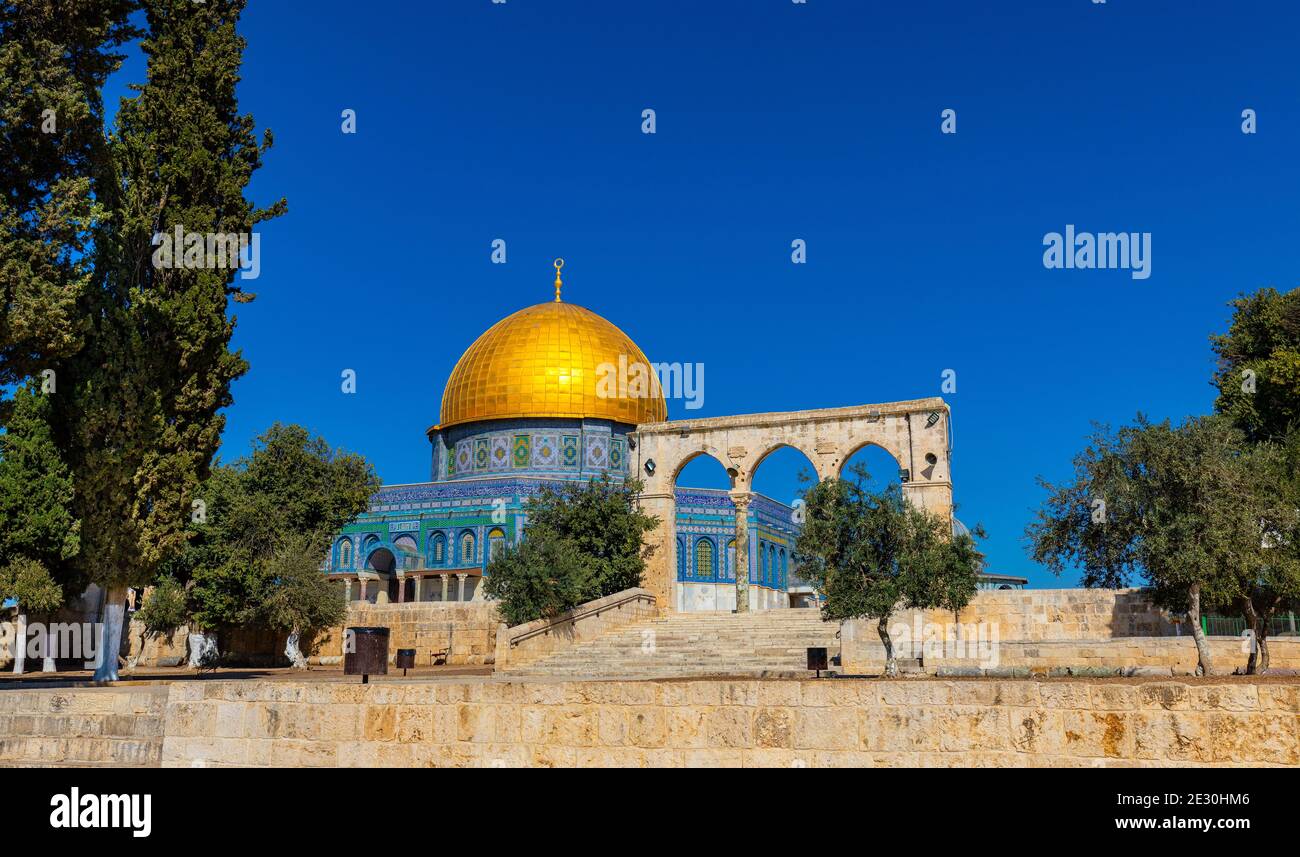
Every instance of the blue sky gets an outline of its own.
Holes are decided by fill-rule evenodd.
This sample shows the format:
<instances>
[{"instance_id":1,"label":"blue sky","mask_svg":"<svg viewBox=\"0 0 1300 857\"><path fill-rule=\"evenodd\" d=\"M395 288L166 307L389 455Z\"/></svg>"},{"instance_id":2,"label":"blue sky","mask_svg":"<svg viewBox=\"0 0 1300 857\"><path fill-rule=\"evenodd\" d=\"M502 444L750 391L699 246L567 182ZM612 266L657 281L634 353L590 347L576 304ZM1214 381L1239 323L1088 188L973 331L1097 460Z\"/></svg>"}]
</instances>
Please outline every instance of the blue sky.
<instances>
[{"instance_id":1,"label":"blue sky","mask_svg":"<svg viewBox=\"0 0 1300 857\"><path fill-rule=\"evenodd\" d=\"M277 139L250 191L261 204L286 195L289 215L264 225L258 301L238 308L237 342L252 368L235 386L222 455L233 459L274 420L304 423L336 445L366 454L386 483L427 480L430 450L422 432L437 420L442 387L461 351L501 316L551 296L551 258L567 259L565 298L596 310L626 330L653 360L705 364L705 406L696 412L670 401L671 418L848 405L939 395L942 371L955 370L953 475L961 519L985 524L991 570L1028 575L1034 585L1068 585L1026 559L1022 530L1043 496L1034 477L1063 478L1092 421L1127 422L1137 411L1178 418L1212 407L1210 333L1224 329L1232 296L1268 285L1290 290L1300 279L1300 71L1295 3L1030 0L997 3L740 0L621 2L447 0L374 4L322 0L307 7L282 1L251 3L240 27L248 41L240 105ZM1125 270L1045 270L1042 237L1069 224L1086 231L1152 232L1151 278L1134 281ZM789 500L801 460L793 453L768 461L757 487ZM113 97L144 68L136 56L114 80ZM940 111L957 110L957 134L940 134ZM490 264L491 241L507 240L508 264ZM1241 134L1241 111L1258 111L1258 134ZM358 134L340 133L343 109L356 109ZM808 264L791 264L793 239L807 240ZM657 111L657 134L641 134L642 109ZM342 370L357 371L358 393L341 393Z\"/></svg>"}]
</instances>

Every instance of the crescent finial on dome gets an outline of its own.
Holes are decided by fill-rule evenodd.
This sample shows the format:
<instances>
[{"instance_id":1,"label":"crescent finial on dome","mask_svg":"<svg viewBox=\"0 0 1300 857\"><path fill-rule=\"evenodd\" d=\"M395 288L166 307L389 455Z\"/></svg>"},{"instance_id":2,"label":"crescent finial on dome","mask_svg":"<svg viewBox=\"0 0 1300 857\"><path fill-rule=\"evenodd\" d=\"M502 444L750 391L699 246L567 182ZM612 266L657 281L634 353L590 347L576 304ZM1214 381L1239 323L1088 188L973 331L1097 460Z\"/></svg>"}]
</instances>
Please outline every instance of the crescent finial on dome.
<instances>
[{"instance_id":1,"label":"crescent finial on dome","mask_svg":"<svg viewBox=\"0 0 1300 857\"><path fill-rule=\"evenodd\" d=\"M555 303L561 302L561 291L562 285L561 274L561 270L564 265L564 260L561 258L556 258L553 263L556 271L556 277L554 282L555 290Z\"/></svg>"}]
</instances>

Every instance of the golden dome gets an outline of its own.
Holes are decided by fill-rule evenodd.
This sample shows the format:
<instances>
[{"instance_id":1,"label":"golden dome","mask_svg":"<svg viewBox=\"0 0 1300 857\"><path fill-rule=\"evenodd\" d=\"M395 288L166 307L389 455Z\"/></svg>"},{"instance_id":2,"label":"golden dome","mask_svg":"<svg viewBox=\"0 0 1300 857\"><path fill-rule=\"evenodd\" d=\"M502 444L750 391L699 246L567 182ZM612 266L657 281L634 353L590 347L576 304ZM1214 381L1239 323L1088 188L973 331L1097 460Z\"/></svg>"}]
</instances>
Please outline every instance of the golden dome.
<instances>
[{"instance_id":1,"label":"golden dome","mask_svg":"<svg viewBox=\"0 0 1300 857\"><path fill-rule=\"evenodd\" d=\"M607 419L628 424L658 422L667 419L666 404L656 383L651 396L636 398L616 395L603 397L597 394L598 366L614 367L609 386L617 394L618 367L640 364L649 371L650 363L633 341L616 326L588 309L559 301L558 264L556 300L524 308L493 325L464 352L449 377L442 401L440 427L481 420L530 417ZM627 368L629 379L636 370Z\"/></svg>"}]
</instances>

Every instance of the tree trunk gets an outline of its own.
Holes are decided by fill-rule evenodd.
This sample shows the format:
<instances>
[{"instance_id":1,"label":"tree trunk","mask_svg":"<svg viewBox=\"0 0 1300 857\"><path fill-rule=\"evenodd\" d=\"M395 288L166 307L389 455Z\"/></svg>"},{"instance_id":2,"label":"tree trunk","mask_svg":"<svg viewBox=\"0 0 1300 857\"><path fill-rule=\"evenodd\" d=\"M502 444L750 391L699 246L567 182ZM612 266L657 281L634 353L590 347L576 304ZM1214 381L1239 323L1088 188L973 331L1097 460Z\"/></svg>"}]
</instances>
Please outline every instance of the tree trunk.
<instances>
[{"instance_id":1,"label":"tree trunk","mask_svg":"<svg viewBox=\"0 0 1300 857\"><path fill-rule=\"evenodd\" d=\"M25 673L26 647L26 614L19 614L16 618L16 631L14 655L13 670L13 675L20 675Z\"/></svg>"},{"instance_id":2,"label":"tree trunk","mask_svg":"<svg viewBox=\"0 0 1300 857\"><path fill-rule=\"evenodd\" d=\"M195 632L189 634L187 639L189 647L188 668L195 669L214 666L219 656L218 645L213 632Z\"/></svg>"},{"instance_id":3,"label":"tree trunk","mask_svg":"<svg viewBox=\"0 0 1300 857\"><path fill-rule=\"evenodd\" d=\"M45 625L44 636L42 673L53 673L57 672L54 648L56 641L55 637L51 630L50 624L48 621Z\"/></svg>"},{"instance_id":4,"label":"tree trunk","mask_svg":"<svg viewBox=\"0 0 1300 857\"><path fill-rule=\"evenodd\" d=\"M307 669L307 660L301 651L299 644L300 638L300 633L298 629L294 628L287 637L285 649L285 653L294 668L302 670Z\"/></svg>"},{"instance_id":5,"label":"tree trunk","mask_svg":"<svg viewBox=\"0 0 1300 857\"><path fill-rule=\"evenodd\" d=\"M1189 606L1188 615L1191 623L1193 635L1198 654L1198 663L1195 674L1201 676L1213 674L1212 658L1208 642L1201 625L1200 594L1200 585L1196 584L1189 589Z\"/></svg>"},{"instance_id":6,"label":"tree trunk","mask_svg":"<svg viewBox=\"0 0 1300 857\"><path fill-rule=\"evenodd\" d=\"M886 655L885 676L891 678L896 677L898 672L896 659L893 644L887 627L888 617L881 617L878 622L878 632L884 646Z\"/></svg>"},{"instance_id":7,"label":"tree trunk","mask_svg":"<svg viewBox=\"0 0 1300 857\"><path fill-rule=\"evenodd\" d=\"M1241 599L1241 606L1247 629L1250 633L1248 658L1245 671L1246 675L1256 675L1258 671L1258 655L1260 647L1259 618L1251 598L1247 596Z\"/></svg>"},{"instance_id":8,"label":"tree trunk","mask_svg":"<svg viewBox=\"0 0 1300 857\"><path fill-rule=\"evenodd\" d=\"M103 602L99 644L96 654L99 662L94 675L94 681L115 681L119 680L118 665L127 591L126 586L111 586L106 588Z\"/></svg>"}]
</instances>

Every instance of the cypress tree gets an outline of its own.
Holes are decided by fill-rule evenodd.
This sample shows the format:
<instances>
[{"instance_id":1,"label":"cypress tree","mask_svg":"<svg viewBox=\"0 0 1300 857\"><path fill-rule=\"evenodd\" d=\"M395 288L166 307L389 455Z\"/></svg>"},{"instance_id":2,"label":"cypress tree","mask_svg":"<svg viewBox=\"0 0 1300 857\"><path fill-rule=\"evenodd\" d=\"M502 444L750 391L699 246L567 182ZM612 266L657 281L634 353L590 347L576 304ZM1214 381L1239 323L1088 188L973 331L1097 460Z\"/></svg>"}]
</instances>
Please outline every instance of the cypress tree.
<instances>
[{"instance_id":1,"label":"cypress tree","mask_svg":"<svg viewBox=\"0 0 1300 857\"><path fill-rule=\"evenodd\" d=\"M82 522L82 569L106 590L101 647L105 655L96 679L115 680L127 587L150 584L161 565L184 548L199 486L207 476L225 422L220 410L231 403L230 385L248 366L229 346L236 319L227 315L229 299L248 300L235 278L237 262L221 267L159 267L154 264L154 236L182 229L186 234L251 233L258 222L283 212L284 200L267 209L256 209L243 193L271 140L268 132L259 144L251 116L239 114L236 93L244 41L235 30L245 0L144 0L147 79L121 106L109 144L113 173L101 196L111 216L94 234L97 286L83 297L80 316L89 320L84 347L63 366L58 376L72 379L72 394L57 398L77 488L76 511Z\"/></svg>"}]
</instances>

